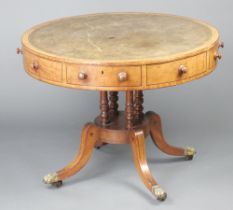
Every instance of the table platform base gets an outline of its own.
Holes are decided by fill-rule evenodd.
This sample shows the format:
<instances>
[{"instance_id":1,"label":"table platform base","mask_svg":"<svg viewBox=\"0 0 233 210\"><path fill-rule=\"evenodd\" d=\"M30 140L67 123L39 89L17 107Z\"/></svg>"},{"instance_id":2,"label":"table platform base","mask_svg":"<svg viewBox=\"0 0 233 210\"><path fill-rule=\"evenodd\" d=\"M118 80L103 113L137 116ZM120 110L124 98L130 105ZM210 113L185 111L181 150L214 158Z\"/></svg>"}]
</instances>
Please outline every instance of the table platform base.
<instances>
[{"instance_id":1,"label":"table platform base","mask_svg":"<svg viewBox=\"0 0 233 210\"><path fill-rule=\"evenodd\" d=\"M125 111L118 111L118 92L109 92L110 96L108 99L108 92L102 91L100 94L100 108L101 112L94 122L88 123L84 126L81 135L80 150L76 157L65 167L63 169L51 174L46 175L43 180L46 184L50 184L57 187L62 186L62 181L73 175L86 165L86 164L90 158L94 148L100 148L104 145L109 144L130 144L132 151L136 168L145 186L155 195L158 200L162 201L166 199L167 193L160 187L158 183L152 175L148 166L145 145L145 140L148 135L150 135L155 145L163 152L169 155L180 156L184 156L187 160L192 160L195 153L195 149L189 147L185 148L181 148L175 147L167 143L163 135L160 116L155 113L150 111L144 114L143 111L143 95L142 91L130 91L126 91L126 106Z\"/></svg>"}]
</instances>

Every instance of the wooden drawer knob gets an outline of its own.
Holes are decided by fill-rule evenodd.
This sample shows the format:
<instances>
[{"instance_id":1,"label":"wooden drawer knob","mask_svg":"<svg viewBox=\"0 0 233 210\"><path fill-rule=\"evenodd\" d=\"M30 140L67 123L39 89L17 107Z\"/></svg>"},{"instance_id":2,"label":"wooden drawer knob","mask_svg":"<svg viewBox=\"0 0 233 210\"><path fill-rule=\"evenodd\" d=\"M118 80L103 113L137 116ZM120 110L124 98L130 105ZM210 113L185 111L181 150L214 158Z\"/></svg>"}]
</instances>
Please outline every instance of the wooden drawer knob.
<instances>
[{"instance_id":1,"label":"wooden drawer knob","mask_svg":"<svg viewBox=\"0 0 233 210\"><path fill-rule=\"evenodd\" d=\"M80 80L83 80L87 78L87 74L82 72L79 72L78 77Z\"/></svg>"},{"instance_id":2,"label":"wooden drawer knob","mask_svg":"<svg viewBox=\"0 0 233 210\"><path fill-rule=\"evenodd\" d=\"M23 54L23 53L22 49L18 48L16 50L17 55L18 54Z\"/></svg>"},{"instance_id":3,"label":"wooden drawer knob","mask_svg":"<svg viewBox=\"0 0 233 210\"><path fill-rule=\"evenodd\" d=\"M219 48L224 48L224 42L220 42L219 44Z\"/></svg>"},{"instance_id":4,"label":"wooden drawer knob","mask_svg":"<svg viewBox=\"0 0 233 210\"><path fill-rule=\"evenodd\" d=\"M187 73L187 67L184 65L180 65L179 69L178 70L178 71L181 76L186 73Z\"/></svg>"},{"instance_id":5,"label":"wooden drawer knob","mask_svg":"<svg viewBox=\"0 0 233 210\"><path fill-rule=\"evenodd\" d=\"M39 63L37 61L33 61L33 62L31 66L33 70L37 71L39 68Z\"/></svg>"},{"instance_id":6,"label":"wooden drawer knob","mask_svg":"<svg viewBox=\"0 0 233 210\"><path fill-rule=\"evenodd\" d=\"M217 59L221 60L222 56L220 53L216 53L214 57L217 61Z\"/></svg>"},{"instance_id":7,"label":"wooden drawer knob","mask_svg":"<svg viewBox=\"0 0 233 210\"><path fill-rule=\"evenodd\" d=\"M121 82L126 81L128 77L128 74L125 72L122 72L118 73L118 80Z\"/></svg>"}]
</instances>

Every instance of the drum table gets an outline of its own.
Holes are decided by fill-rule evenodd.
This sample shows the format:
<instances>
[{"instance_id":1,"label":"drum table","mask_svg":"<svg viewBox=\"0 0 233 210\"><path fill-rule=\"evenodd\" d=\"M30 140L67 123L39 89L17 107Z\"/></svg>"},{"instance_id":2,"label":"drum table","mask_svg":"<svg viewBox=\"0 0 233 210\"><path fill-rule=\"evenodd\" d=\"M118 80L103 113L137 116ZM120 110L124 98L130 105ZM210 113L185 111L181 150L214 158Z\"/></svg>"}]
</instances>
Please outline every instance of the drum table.
<instances>
[{"instance_id":1,"label":"drum table","mask_svg":"<svg viewBox=\"0 0 233 210\"><path fill-rule=\"evenodd\" d=\"M154 89L182 84L202 77L213 71L221 57L218 50L224 46L219 41L219 33L215 28L206 23L188 18L171 15L148 13L105 13L70 17L52 21L33 27L24 33L22 40L22 48L16 52L23 55L24 67L29 75L36 79L55 85L71 88L100 91L100 113L93 122L87 123L82 130L80 150L75 159L62 169L43 178L44 182L58 187L64 180L78 172L88 162L94 147L99 148L106 144L130 144L131 146L136 168L145 186L161 201L166 199L167 194L158 184L150 172L147 162L145 147L145 139L149 134L157 147L166 154L177 156L183 156L191 161L195 153L195 149L189 147L185 148L175 147L166 142L162 132L160 116L152 111L143 113L143 90ZM125 111L118 111L118 91L125 91Z\"/></svg>"}]
</instances>

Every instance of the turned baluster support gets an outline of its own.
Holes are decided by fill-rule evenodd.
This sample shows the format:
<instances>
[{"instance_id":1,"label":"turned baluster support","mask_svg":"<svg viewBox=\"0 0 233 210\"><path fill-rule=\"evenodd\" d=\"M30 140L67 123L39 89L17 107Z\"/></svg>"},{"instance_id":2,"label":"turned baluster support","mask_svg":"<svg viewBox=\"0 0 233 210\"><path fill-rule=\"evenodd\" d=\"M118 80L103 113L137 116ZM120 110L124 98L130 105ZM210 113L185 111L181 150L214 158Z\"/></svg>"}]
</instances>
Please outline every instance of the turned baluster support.
<instances>
[{"instance_id":1,"label":"turned baluster support","mask_svg":"<svg viewBox=\"0 0 233 210\"><path fill-rule=\"evenodd\" d=\"M143 104L144 100L143 97L143 93L140 89L139 91L135 91L135 118L138 122L139 121L143 119L143 107L144 109Z\"/></svg>"},{"instance_id":2,"label":"turned baluster support","mask_svg":"<svg viewBox=\"0 0 233 210\"><path fill-rule=\"evenodd\" d=\"M109 112L110 116L114 116L118 115L119 111L118 113L118 101L119 97L118 96L118 92L116 91L112 91L108 94L110 95L109 99L110 101Z\"/></svg>"},{"instance_id":3,"label":"turned baluster support","mask_svg":"<svg viewBox=\"0 0 233 210\"><path fill-rule=\"evenodd\" d=\"M129 129L133 127L134 115L134 111L133 96L133 91L126 91L126 103L125 107L126 123L126 127Z\"/></svg>"},{"instance_id":4,"label":"turned baluster support","mask_svg":"<svg viewBox=\"0 0 233 210\"><path fill-rule=\"evenodd\" d=\"M100 91L100 117L101 125L104 126L109 123L109 109L108 96L108 92L106 91Z\"/></svg>"}]
</instances>

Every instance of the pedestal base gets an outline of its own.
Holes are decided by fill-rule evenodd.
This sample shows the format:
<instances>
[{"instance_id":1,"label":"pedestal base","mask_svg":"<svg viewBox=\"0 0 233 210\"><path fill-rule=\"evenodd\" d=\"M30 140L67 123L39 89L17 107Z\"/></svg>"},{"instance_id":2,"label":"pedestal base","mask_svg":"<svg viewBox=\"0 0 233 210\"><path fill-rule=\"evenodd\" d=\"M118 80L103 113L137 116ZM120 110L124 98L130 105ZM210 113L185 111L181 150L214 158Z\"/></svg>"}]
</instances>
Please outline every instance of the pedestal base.
<instances>
[{"instance_id":1,"label":"pedestal base","mask_svg":"<svg viewBox=\"0 0 233 210\"><path fill-rule=\"evenodd\" d=\"M105 144L131 144L135 165L140 176L146 187L156 196L158 200L162 201L166 199L167 194L158 184L152 175L149 169L146 156L145 143L145 138L150 134L153 141L160 150L170 155L183 156L187 159L191 160L196 152L194 149L189 147L185 148L180 148L169 145L163 136L160 117L155 112L148 112L137 119L134 119L130 128L127 125L127 112L119 112L109 118L108 122L104 126L101 122L101 116L95 119L94 123L89 123L85 125L82 131L81 137L80 150L78 155L64 168L55 173L49 174L43 179L46 184L51 184L58 187L61 186L63 180L77 173L87 162L91 156L92 152L95 147L100 147Z\"/></svg>"},{"instance_id":2,"label":"pedestal base","mask_svg":"<svg viewBox=\"0 0 233 210\"><path fill-rule=\"evenodd\" d=\"M101 124L101 120L99 116L96 118L94 122L100 131L99 140L98 138L98 143L103 144L107 143L110 144L129 144L130 142L129 134L129 130L127 127L125 119L126 119L126 114L123 110L117 113L119 114L110 117L109 123L103 126ZM145 136L148 136L150 129L150 122L147 116L144 116L138 121L135 120L131 129L135 129L134 130L138 129L143 131Z\"/></svg>"}]
</instances>

